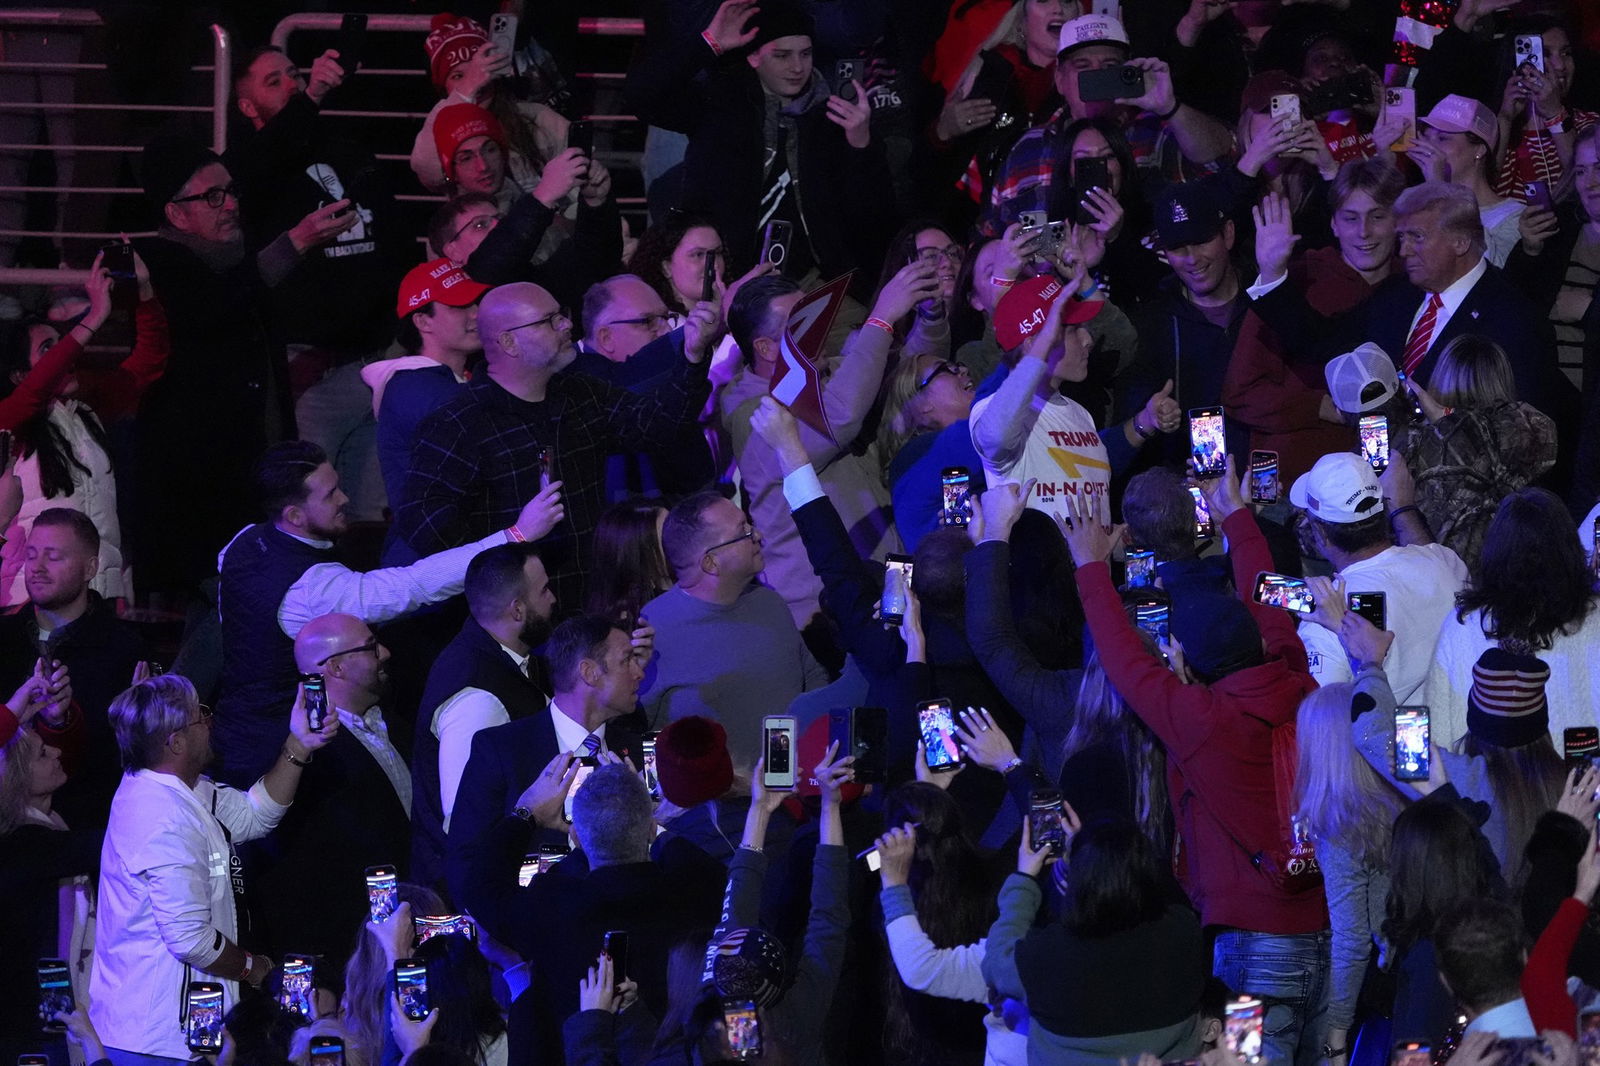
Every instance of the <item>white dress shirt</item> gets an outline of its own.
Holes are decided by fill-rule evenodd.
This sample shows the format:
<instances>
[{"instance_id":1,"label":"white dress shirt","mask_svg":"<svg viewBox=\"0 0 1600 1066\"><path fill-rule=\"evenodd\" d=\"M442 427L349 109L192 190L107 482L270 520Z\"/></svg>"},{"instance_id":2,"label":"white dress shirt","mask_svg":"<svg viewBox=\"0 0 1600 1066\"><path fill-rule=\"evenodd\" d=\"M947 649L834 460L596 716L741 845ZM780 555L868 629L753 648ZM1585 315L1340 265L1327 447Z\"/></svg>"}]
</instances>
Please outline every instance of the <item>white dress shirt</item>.
<instances>
[{"instance_id":1,"label":"white dress shirt","mask_svg":"<svg viewBox=\"0 0 1600 1066\"><path fill-rule=\"evenodd\" d=\"M559 751L581 754L590 731L559 709L553 698L548 708L554 724ZM609 751L606 741L604 725L593 731L600 742L599 753L604 753Z\"/></svg>"},{"instance_id":2,"label":"white dress shirt","mask_svg":"<svg viewBox=\"0 0 1600 1066\"><path fill-rule=\"evenodd\" d=\"M472 741L477 732L510 722L509 713L500 699L486 690L469 686L458 691L435 710L430 729L439 743L439 779L444 831L449 831L453 806L470 753ZM501 648L523 675L527 675L530 655L518 653L500 643Z\"/></svg>"},{"instance_id":3,"label":"white dress shirt","mask_svg":"<svg viewBox=\"0 0 1600 1066\"><path fill-rule=\"evenodd\" d=\"M1472 269L1438 293L1441 301L1430 338L1429 351L1435 347L1445 328L1470 291L1484 275L1489 265L1487 259L1480 259ZM1425 312L1429 300L1425 297L1421 302L1408 327L1406 335L1408 339Z\"/></svg>"},{"instance_id":4,"label":"white dress shirt","mask_svg":"<svg viewBox=\"0 0 1600 1066\"><path fill-rule=\"evenodd\" d=\"M429 555L408 566L358 572L334 561L312 565L288 590L276 614L282 631L293 639L307 622L329 613L347 613L372 624L388 621L428 604L440 601L463 592L467 564L482 550L509 542L503 529L470 544ZM280 529L286 535L319 549L332 548L330 541L300 537ZM247 530L241 530L218 555L218 571L229 547Z\"/></svg>"},{"instance_id":5,"label":"white dress shirt","mask_svg":"<svg viewBox=\"0 0 1600 1066\"><path fill-rule=\"evenodd\" d=\"M379 708L374 706L362 716L338 707L337 713L343 727L350 731L377 762L393 786L399 800L409 819L412 805L412 784L410 770L406 761L390 741L386 723Z\"/></svg>"}]
</instances>

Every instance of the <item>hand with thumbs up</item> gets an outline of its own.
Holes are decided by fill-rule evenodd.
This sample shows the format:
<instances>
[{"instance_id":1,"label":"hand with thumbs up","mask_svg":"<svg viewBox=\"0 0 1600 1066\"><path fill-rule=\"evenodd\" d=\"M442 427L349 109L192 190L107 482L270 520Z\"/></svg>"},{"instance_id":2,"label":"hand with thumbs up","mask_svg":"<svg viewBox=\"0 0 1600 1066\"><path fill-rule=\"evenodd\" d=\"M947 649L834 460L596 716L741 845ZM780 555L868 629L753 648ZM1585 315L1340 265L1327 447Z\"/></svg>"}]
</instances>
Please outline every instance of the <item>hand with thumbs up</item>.
<instances>
[{"instance_id":1,"label":"hand with thumbs up","mask_svg":"<svg viewBox=\"0 0 1600 1066\"><path fill-rule=\"evenodd\" d=\"M1160 391L1152 395L1144 406L1128 423L1128 440L1136 445L1158 432L1169 433L1176 431L1182 424L1183 414L1179 405L1172 395L1175 385L1174 380L1169 379Z\"/></svg>"}]
</instances>

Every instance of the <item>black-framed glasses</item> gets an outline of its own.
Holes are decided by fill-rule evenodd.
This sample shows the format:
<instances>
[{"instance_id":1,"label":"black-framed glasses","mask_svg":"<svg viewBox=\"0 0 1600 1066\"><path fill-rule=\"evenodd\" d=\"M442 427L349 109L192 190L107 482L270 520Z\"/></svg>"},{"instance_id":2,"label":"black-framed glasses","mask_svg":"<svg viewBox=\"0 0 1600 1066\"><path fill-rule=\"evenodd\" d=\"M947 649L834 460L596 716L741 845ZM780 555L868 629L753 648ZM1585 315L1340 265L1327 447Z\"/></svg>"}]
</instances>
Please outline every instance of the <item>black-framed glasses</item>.
<instances>
[{"instance_id":1,"label":"black-framed glasses","mask_svg":"<svg viewBox=\"0 0 1600 1066\"><path fill-rule=\"evenodd\" d=\"M959 376L967 371L966 365L959 361L947 361L940 364L930 371L927 376L918 383L916 391L920 392L930 385L941 374L949 374Z\"/></svg>"},{"instance_id":2,"label":"black-framed glasses","mask_svg":"<svg viewBox=\"0 0 1600 1066\"><path fill-rule=\"evenodd\" d=\"M454 232L447 243L456 241L465 233L469 231L478 232L486 232L494 226L502 217L498 212L474 217Z\"/></svg>"},{"instance_id":3,"label":"black-framed glasses","mask_svg":"<svg viewBox=\"0 0 1600 1066\"><path fill-rule=\"evenodd\" d=\"M193 195L173 198L170 202L176 204L203 200L211 208L218 209L223 206L227 198L232 197L237 201L239 196L239 185L231 182L224 186L216 186Z\"/></svg>"},{"instance_id":4,"label":"black-framed glasses","mask_svg":"<svg viewBox=\"0 0 1600 1066\"><path fill-rule=\"evenodd\" d=\"M709 554L721 548L733 545L745 540L752 539L755 532L752 526L747 525L743 533L736 537L707 548L703 554Z\"/></svg>"},{"instance_id":5,"label":"black-framed glasses","mask_svg":"<svg viewBox=\"0 0 1600 1066\"><path fill-rule=\"evenodd\" d=\"M958 245L953 244L943 248L935 248L931 247L919 249L916 253L917 259L922 262L935 264L942 258L947 260L954 266L960 267L965 258L965 249Z\"/></svg>"},{"instance_id":6,"label":"black-framed glasses","mask_svg":"<svg viewBox=\"0 0 1600 1066\"><path fill-rule=\"evenodd\" d=\"M317 661L315 665L320 667L332 659L339 656L369 652L375 653L379 645L379 641L375 638L362 645L334 652Z\"/></svg>"},{"instance_id":7,"label":"black-framed glasses","mask_svg":"<svg viewBox=\"0 0 1600 1066\"><path fill-rule=\"evenodd\" d=\"M655 331L663 324L670 324L674 317L671 312L663 311L632 318L613 320L600 324L604 326L625 325L635 325L642 326L649 331Z\"/></svg>"},{"instance_id":8,"label":"black-framed glasses","mask_svg":"<svg viewBox=\"0 0 1600 1066\"><path fill-rule=\"evenodd\" d=\"M569 326L573 323L567 308L560 307L543 317L532 321L506 328L505 332L511 332L525 328L547 325L558 320L565 321Z\"/></svg>"}]
</instances>

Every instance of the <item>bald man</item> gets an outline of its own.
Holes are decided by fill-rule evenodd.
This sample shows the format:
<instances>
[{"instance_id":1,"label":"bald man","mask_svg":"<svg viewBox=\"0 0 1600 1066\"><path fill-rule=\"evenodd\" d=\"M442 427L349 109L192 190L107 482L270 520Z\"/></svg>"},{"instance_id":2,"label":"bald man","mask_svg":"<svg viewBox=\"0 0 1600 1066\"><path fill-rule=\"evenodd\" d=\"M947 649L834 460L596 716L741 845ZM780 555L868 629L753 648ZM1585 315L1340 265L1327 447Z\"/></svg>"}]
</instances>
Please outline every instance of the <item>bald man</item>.
<instances>
[{"instance_id":1,"label":"bald man","mask_svg":"<svg viewBox=\"0 0 1600 1066\"><path fill-rule=\"evenodd\" d=\"M537 493L542 475L563 483L567 518L543 543L551 548L551 578L558 601L581 604L592 533L602 505L603 463L608 452L632 450L645 441L666 439L693 425L708 393L705 358L724 332L720 307L714 302L699 303L682 326L665 337L681 353L662 382L646 394L633 394L569 369L576 355L570 316L547 290L528 282L493 288L480 302L478 329L488 368L469 382L464 393L431 414L420 424L413 447L405 494L395 513L399 534L420 555L468 542L521 505L513 502L530 485ZM552 470L544 471L540 453L551 448Z\"/></svg>"},{"instance_id":2,"label":"bald man","mask_svg":"<svg viewBox=\"0 0 1600 1066\"><path fill-rule=\"evenodd\" d=\"M364 621L348 614L329 613L310 620L297 634L293 647L298 670L323 676L329 716L337 716L341 729L305 770L295 802L273 836L240 849L250 907L269 954L279 958L284 951L322 955L343 965L367 908L363 871L371 865L391 865L404 877L409 867L411 776L405 761L391 744L379 704L386 683L389 654Z\"/></svg>"}]
</instances>

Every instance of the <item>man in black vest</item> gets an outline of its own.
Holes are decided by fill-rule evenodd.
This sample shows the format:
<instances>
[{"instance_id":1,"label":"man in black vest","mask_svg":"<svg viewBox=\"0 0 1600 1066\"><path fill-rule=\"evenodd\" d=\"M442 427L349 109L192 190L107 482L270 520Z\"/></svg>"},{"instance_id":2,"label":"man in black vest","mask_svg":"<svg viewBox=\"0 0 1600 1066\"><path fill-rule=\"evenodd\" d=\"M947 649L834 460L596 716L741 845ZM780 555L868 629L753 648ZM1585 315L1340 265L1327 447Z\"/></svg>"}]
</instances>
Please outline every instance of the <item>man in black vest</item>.
<instances>
[{"instance_id":1,"label":"man in black vest","mask_svg":"<svg viewBox=\"0 0 1600 1066\"><path fill-rule=\"evenodd\" d=\"M410 772L402 756L393 748L379 703L386 689L388 652L363 621L351 615L336 613L308 621L293 641L297 669L324 677L328 716L338 718L339 730L304 770L296 799L274 832L241 848L255 937L273 958L288 952L318 955L341 966L353 946L352 931L364 922L368 906L362 871L370 865L392 865L405 876L409 837Z\"/></svg>"},{"instance_id":2,"label":"man in black vest","mask_svg":"<svg viewBox=\"0 0 1600 1066\"><path fill-rule=\"evenodd\" d=\"M135 667L149 655L144 640L134 626L117 618L115 610L89 587L97 570L100 536L93 522L82 512L67 508L48 508L39 514L27 539L23 575L30 600L0 618L0 686L11 692L32 674L37 660L44 654L66 665L72 681L73 702L85 717L85 743L77 762L64 755L69 782L55 793L53 805L74 829L103 829L122 774L120 751L107 712L112 700L133 682Z\"/></svg>"},{"instance_id":3,"label":"man in black vest","mask_svg":"<svg viewBox=\"0 0 1600 1066\"><path fill-rule=\"evenodd\" d=\"M474 736L483 730L528 717L546 708L549 686L544 665L532 652L548 636L555 599L545 567L533 544L505 544L482 551L467 567L464 592L471 613L458 634L435 659L420 706L413 749L414 795L412 809L412 881L432 886L444 878L444 842Z\"/></svg>"},{"instance_id":4,"label":"man in black vest","mask_svg":"<svg viewBox=\"0 0 1600 1066\"><path fill-rule=\"evenodd\" d=\"M314 444L295 440L270 448L258 466L256 480L259 497L269 520L241 530L221 553L219 603L225 657L214 731L220 779L246 787L274 761L281 740L285 710L293 702L297 674L292 641L306 623L327 613L351 613L370 623L384 622L462 592L467 565L479 552L499 544L540 539L564 516L559 491L553 487L543 490L523 507L515 524L476 541L426 557L409 566L359 573L337 561L333 542L348 528L343 508L348 501L324 452Z\"/></svg>"},{"instance_id":5,"label":"man in black vest","mask_svg":"<svg viewBox=\"0 0 1600 1066\"><path fill-rule=\"evenodd\" d=\"M447 845L447 874L450 891L457 904L471 913L483 887L473 883L468 873L488 845L487 834L501 819L526 807L526 792L557 753L614 754L640 764L638 737L615 720L634 711L643 670L628 630L618 621L582 614L562 622L553 632L545 650L554 692L548 709L476 734L456 798ZM560 843L564 834L542 829L534 843Z\"/></svg>"}]
</instances>

